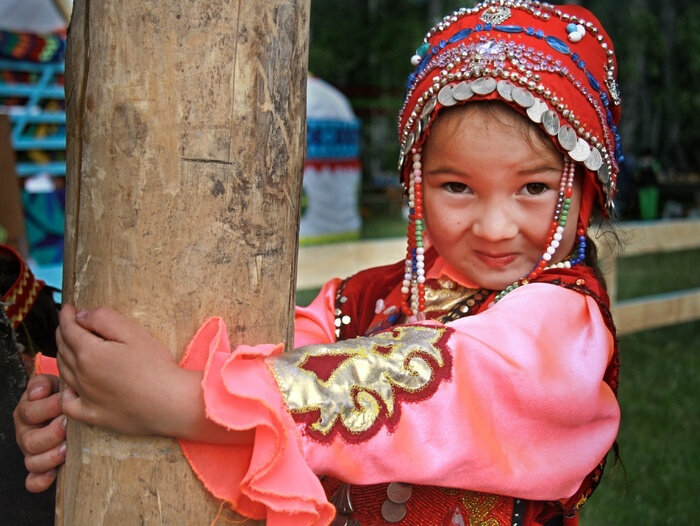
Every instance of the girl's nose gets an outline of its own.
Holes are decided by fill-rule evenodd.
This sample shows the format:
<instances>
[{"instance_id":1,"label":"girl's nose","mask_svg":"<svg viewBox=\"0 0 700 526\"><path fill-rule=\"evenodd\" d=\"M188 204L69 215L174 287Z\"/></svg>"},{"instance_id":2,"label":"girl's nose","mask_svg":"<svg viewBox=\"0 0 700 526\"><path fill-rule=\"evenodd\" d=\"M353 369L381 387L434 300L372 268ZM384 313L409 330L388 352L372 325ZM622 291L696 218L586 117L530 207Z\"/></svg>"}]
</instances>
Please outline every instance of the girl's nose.
<instances>
[{"instance_id":1,"label":"girl's nose","mask_svg":"<svg viewBox=\"0 0 700 526\"><path fill-rule=\"evenodd\" d=\"M501 241L511 239L515 237L519 230L512 208L508 203L497 203L491 202L485 204L478 212L475 220L473 224L473 231L475 235L485 240L493 242Z\"/></svg>"}]
</instances>

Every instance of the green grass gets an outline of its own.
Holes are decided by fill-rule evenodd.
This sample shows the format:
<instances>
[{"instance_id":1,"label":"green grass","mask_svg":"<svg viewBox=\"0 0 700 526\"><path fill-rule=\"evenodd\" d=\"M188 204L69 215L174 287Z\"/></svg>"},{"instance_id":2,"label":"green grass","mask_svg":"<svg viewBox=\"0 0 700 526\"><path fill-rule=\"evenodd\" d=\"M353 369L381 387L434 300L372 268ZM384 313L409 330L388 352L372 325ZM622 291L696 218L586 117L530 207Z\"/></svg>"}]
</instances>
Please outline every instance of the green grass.
<instances>
[{"instance_id":1,"label":"green grass","mask_svg":"<svg viewBox=\"0 0 700 526\"><path fill-rule=\"evenodd\" d=\"M660 254L653 254L630 257L623 257L618 260L618 300L678 290L700 287L700 250L689 250Z\"/></svg>"},{"instance_id":2,"label":"green grass","mask_svg":"<svg viewBox=\"0 0 700 526\"><path fill-rule=\"evenodd\" d=\"M700 485L700 428L698 404L700 400L700 366L698 360L700 353L700 321L632 334L620 338L621 370L619 398L622 410L622 420L618 439L621 461L616 463L612 454L602 483L581 513L580 526L652 526L693 524L698 505L695 499ZM700 287L700 249L680 252L620 258L618 262L618 299L624 299L677 290ZM398 213L384 214L380 211L365 218L362 238L403 237L405 230L404 222ZM299 291L299 304L308 304L318 291Z\"/></svg>"},{"instance_id":3,"label":"green grass","mask_svg":"<svg viewBox=\"0 0 700 526\"><path fill-rule=\"evenodd\" d=\"M696 514L698 482L700 478L700 456L699 423L697 402L700 398L698 354L700 350L700 321L661 329L637 333L621 338L621 376L619 396L623 416L618 440L622 462L615 465L612 456L600 487L583 509L581 520L582 526L631 525L678 525L693 524Z\"/></svg>"}]
</instances>

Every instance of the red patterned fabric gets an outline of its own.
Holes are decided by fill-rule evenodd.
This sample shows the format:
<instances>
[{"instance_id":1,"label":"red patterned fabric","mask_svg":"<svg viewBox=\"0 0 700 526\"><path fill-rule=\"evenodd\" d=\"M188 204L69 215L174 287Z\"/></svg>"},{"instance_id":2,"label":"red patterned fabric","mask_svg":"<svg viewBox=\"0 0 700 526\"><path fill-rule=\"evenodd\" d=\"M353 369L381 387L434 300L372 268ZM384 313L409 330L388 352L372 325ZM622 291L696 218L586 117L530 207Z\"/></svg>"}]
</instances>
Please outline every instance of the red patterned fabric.
<instances>
[{"instance_id":1,"label":"red patterned fabric","mask_svg":"<svg viewBox=\"0 0 700 526\"><path fill-rule=\"evenodd\" d=\"M19 270L18 277L10 288L4 293L0 299L4 305L8 317L12 323L13 329L17 329L31 309L35 302L39 291L46 285L43 281L37 280L29 267L15 249L8 245L3 245L0 245L0 257L16 260L19 266Z\"/></svg>"}]
</instances>

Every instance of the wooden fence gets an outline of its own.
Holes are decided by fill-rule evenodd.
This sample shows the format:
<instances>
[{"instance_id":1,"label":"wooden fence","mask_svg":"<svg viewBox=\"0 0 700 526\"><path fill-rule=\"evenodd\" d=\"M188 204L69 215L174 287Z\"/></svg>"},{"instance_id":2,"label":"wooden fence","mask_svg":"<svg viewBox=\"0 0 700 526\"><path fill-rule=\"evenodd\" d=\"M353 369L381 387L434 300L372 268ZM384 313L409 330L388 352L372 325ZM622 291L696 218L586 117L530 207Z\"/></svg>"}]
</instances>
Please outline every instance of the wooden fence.
<instances>
[{"instance_id":1,"label":"wooden fence","mask_svg":"<svg viewBox=\"0 0 700 526\"><path fill-rule=\"evenodd\" d=\"M613 307L613 313L619 335L700 319L700 288L688 289L617 301L617 282L618 278L617 261L620 257L627 257L653 253L667 253L700 248L700 219L685 219L683 220L621 223L615 227L623 243L623 249L619 254L606 243L599 243L601 266L605 274Z\"/></svg>"},{"instance_id":2,"label":"wooden fence","mask_svg":"<svg viewBox=\"0 0 700 526\"><path fill-rule=\"evenodd\" d=\"M619 258L652 253L661 253L700 248L700 219L685 219L669 221L619 223L615 228L624 244L622 252L608 247L608 243L598 243L602 268L607 280L618 332L622 334L700 319L700 288L690 289L673 292L617 301L617 262ZM335 276L343 277L352 275L359 270L373 266L391 263L403 258L405 254L405 241L401 237L396 239L370 240L329 245L300 247L297 286L301 290L318 288L329 279Z\"/></svg>"}]
</instances>

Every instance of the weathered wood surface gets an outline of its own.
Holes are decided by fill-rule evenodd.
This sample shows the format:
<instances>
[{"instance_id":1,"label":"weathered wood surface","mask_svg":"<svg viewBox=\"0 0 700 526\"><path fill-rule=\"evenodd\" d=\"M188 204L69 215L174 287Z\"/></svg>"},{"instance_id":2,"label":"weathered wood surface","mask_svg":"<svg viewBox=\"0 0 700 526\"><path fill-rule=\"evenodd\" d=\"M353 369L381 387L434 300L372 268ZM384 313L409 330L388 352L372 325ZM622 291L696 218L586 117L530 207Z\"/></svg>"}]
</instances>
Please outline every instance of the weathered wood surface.
<instances>
[{"instance_id":1,"label":"weathered wood surface","mask_svg":"<svg viewBox=\"0 0 700 526\"><path fill-rule=\"evenodd\" d=\"M291 341L299 202L305 145L305 117L309 0L223 0L98 2L76 0L69 30L66 87L68 130L66 249L64 265L64 298L83 309L108 304L148 329L179 356L198 326L210 315L221 315L227 322L232 343ZM126 524L227 524L236 516L207 495L181 455L174 440L125 437L71 422L68 431L68 458L58 487L57 524L68 526Z\"/></svg>"}]
</instances>

